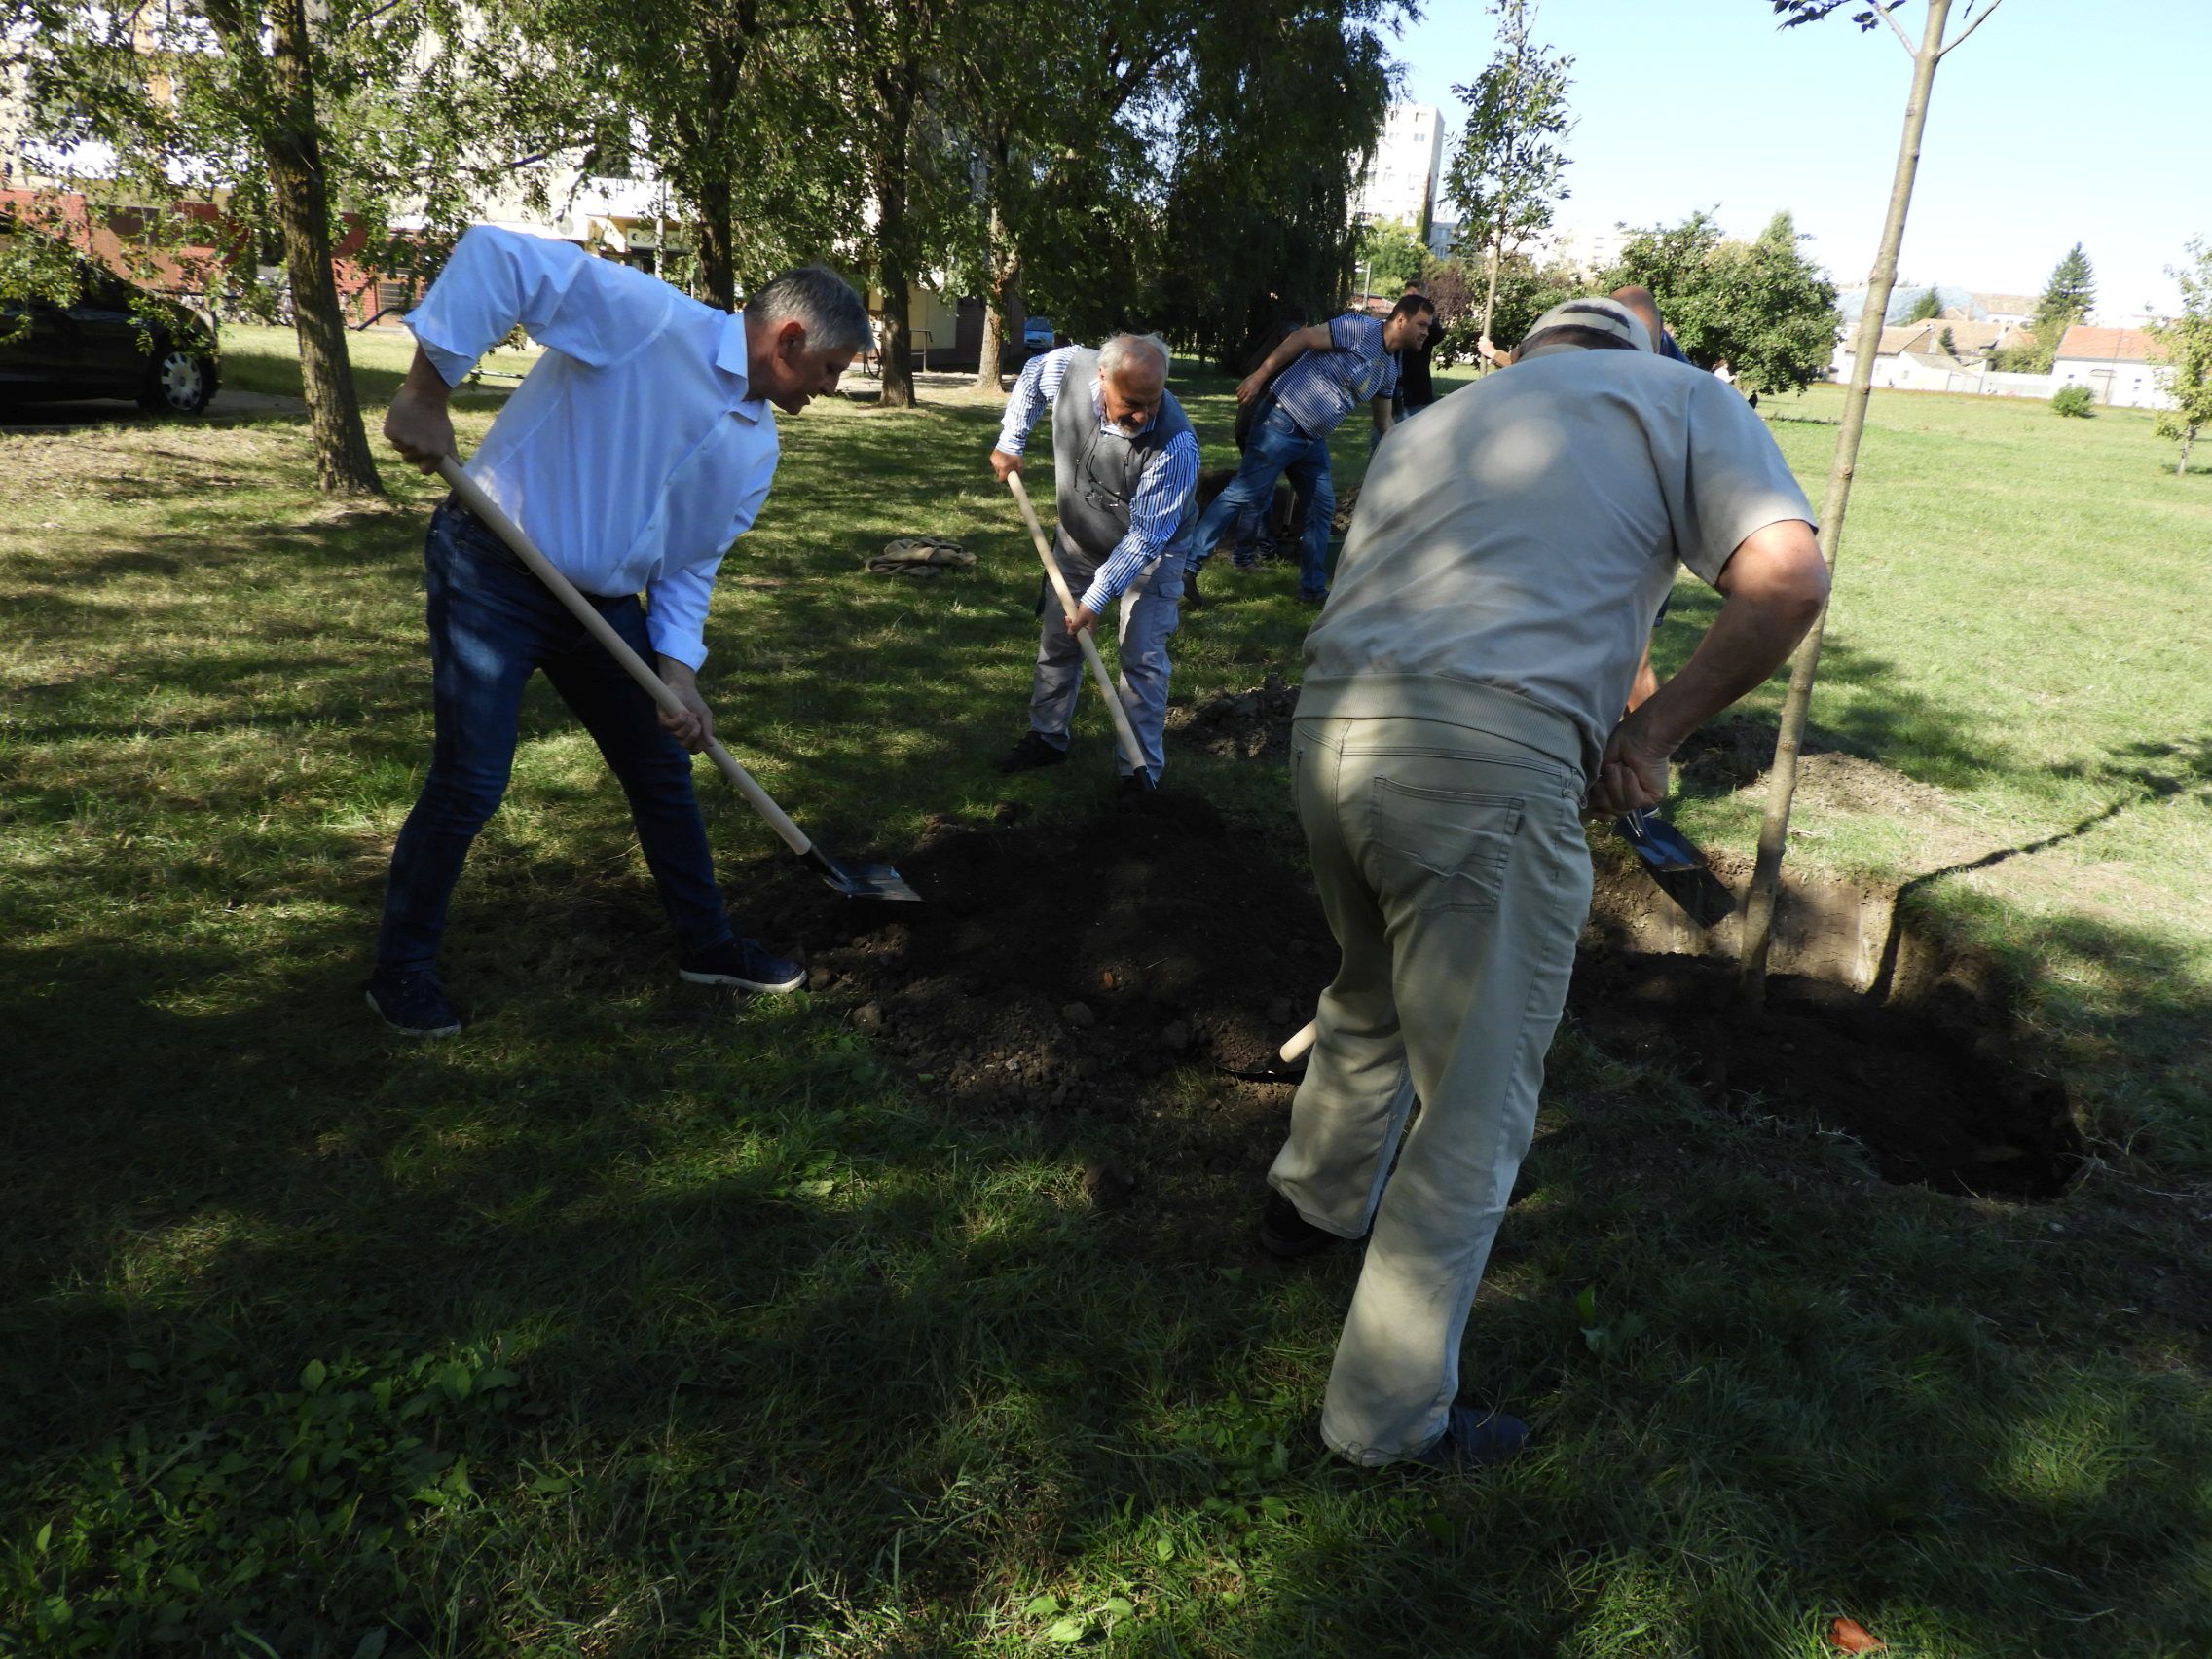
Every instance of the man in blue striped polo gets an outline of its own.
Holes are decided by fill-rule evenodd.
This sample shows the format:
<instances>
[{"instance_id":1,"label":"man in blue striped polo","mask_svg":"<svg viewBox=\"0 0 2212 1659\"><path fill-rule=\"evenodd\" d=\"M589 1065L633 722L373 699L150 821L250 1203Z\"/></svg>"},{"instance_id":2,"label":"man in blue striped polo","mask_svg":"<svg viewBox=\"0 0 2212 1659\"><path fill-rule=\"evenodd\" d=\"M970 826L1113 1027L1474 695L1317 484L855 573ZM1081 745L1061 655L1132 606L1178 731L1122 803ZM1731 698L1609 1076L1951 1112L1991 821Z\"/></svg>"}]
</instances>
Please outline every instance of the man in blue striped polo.
<instances>
[{"instance_id":1,"label":"man in blue striped polo","mask_svg":"<svg viewBox=\"0 0 2212 1659\"><path fill-rule=\"evenodd\" d=\"M1137 793L1156 785L1164 767L1163 736L1170 667L1165 645L1178 626L1199 453L1192 426L1166 387L1169 351L1156 336L1122 334L1096 350L1065 347L1031 359L1016 381L989 464L1001 482L1023 467L1023 448L1041 410L1051 406L1057 522L1052 551L1079 608L1067 615L1046 595L1030 710L1031 729L995 764L1002 773L1032 769L1064 760L1083 669L1079 634L1121 599L1121 697L1142 752L1142 775L1118 756L1124 791Z\"/></svg>"},{"instance_id":2,"label":"man in blue striped polo","mask_svg":"<svg viewBox=\"0 0 2212 1659\"><path fill-rule=\"evenodd\" d=\"M1384 321L1363 313L1347 313L1290 334L1258 369L1235 387L1239 404L1261 406L1238 474L1199 519L1193 535L1195 571L1243 511L1271 500L1276 479L1286 475L1309 501L1298 597L1318 606L1328 593L1327 551L1335 506L1327 439L1357 403L1368 402L1379 437L1392 428L1399 352L1425 340L1435 313L1431 300L1413 292L1400 299Z\"/></svg>"}]
</instances>

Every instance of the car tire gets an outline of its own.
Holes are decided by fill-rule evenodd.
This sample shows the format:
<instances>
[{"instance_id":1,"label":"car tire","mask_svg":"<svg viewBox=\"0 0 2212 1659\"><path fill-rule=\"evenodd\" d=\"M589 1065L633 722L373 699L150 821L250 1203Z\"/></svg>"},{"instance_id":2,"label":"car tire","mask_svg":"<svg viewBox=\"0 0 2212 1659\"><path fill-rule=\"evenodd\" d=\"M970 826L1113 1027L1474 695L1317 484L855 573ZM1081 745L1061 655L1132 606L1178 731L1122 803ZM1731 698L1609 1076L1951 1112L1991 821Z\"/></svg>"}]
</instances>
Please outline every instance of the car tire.
<instances>
[{"instance_id":1,"label":"car tire","mask_svg":"<svg viewBox=\"0 0 2212 1659\"><path fill-rule=\"evenodd\" d=\"M138 400L144 409L179 414L197 414L203 410L215 394L218 371L212 358L182 344L163 343L158 347L145 389Z\"/></svg>"}]
</instances>

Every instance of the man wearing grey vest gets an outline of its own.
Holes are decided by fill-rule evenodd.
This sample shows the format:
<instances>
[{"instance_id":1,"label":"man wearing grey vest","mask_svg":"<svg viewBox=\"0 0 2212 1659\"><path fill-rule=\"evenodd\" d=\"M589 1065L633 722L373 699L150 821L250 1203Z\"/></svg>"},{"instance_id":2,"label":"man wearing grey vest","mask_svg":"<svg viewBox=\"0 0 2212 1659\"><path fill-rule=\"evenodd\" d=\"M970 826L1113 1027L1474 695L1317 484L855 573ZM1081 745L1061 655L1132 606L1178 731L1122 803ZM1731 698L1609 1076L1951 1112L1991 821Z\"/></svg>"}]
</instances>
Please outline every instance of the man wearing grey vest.
<instances>
[{"instance_id":1,"label":"man wearing grey vest","mask_svg":"<svg viewBox=\"0 0 2212 1659\"><path fill-rule=\"evenodd\" d=\"M1031 730L996 763L1010 773L1064 760L1084 664L1077 636L1121 598L1121 696L1142 752L1142 776L1118 756L1124 791L1140 792L1157 783L1163 768L1163 735L1169 674L1166 642L1177 629L1185 561L1190 548L1199 450L1189 421L1165 387L1170 353L1155 336L1122 334L1098 349L1063 348L1030 360L1015 384L989 464L1000 481L1022 468L1024 445L1042 408L1051 406L1058 522L1052 551L1079 608L1067 615L1046 598L1030 710Z\"/></svg>"}]
</instances>

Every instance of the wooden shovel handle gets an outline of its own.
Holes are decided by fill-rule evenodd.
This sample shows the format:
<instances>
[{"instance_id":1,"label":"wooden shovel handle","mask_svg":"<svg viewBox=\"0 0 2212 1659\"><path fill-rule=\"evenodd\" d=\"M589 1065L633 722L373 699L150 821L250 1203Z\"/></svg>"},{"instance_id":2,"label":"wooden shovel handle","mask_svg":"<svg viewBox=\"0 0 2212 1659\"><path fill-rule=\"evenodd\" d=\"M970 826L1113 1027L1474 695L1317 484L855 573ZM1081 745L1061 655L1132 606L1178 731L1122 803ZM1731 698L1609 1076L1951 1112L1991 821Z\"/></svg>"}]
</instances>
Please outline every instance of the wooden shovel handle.
<instances>
[{"instance_id":1,"label":"wooden shovel handle","mask_svg":"<svg viewBox=\"0 0 2212 1659\"><path fill-rule=\"evenodd\" d=\"M1087 629L1075 636L1108 708L1121 748L1134 772L1144 774L1146 769L1141 749L1092 636L1094 630ZM1007 474L1008 484L1019 507L1053 590L1067 614L1072 615L1079 608L1051 551L1018 471Z\"/></svg>"},{"instance_id":2,"label":"wooden shovel handle","mask_svg":"<svg viewBox=\"0 0 2212 1659\"><path fill-rule=\"evenodd\" d=\"M437 470L468 511L490 527L665 712L681 717L688 712L676 693L608 624L604 616L543 554L521 527L478 485L465 474L457 457L442 458ZM805 857L813 843L717 739L710 736L704 751L756 813L763 818L793 852Z\"/></svg>"}]
</instances>

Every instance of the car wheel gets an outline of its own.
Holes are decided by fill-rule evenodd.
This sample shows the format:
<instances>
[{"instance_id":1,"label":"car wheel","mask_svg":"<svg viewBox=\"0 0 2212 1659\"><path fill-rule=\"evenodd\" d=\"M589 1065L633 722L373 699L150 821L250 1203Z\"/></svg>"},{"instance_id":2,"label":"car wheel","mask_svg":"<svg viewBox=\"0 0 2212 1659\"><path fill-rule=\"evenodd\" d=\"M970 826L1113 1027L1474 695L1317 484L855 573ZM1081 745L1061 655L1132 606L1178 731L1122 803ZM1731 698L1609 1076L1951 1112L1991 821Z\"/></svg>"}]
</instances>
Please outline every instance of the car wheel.
<instances>
[{"instance_id":1,"label":"car wheel","mask_svg":"<svg viewBox=\"0 0 2212 1659\"><path fill-rule=\"evenodd\" d=\"M183 414L198 414L210 402L216 388L216 372L211 359L181 345L167 344L159 348L146 388L139 400L144 408Z\"/></svg>"}]
</instances>

